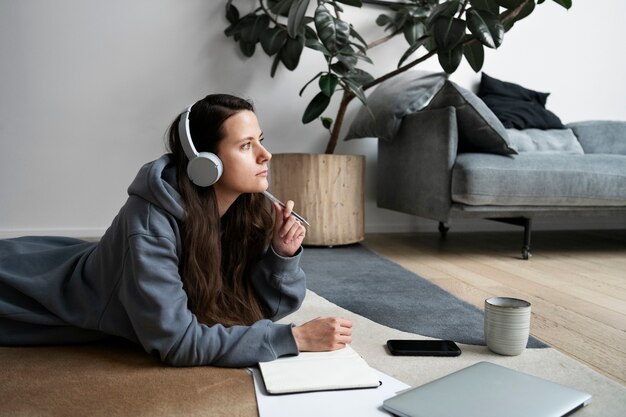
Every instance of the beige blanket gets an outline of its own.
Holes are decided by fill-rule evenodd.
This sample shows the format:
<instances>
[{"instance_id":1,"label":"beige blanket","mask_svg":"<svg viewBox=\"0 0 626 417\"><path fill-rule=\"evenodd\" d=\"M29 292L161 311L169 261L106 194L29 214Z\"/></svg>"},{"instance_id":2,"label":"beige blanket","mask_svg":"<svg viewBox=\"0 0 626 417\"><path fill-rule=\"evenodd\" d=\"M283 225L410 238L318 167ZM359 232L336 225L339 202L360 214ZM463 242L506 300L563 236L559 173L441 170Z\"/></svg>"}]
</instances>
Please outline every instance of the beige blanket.
<instances>
[{"instance_id":1,"label":"beige blanket","mask_svg":"<svg viewBox=\"0 0 626 417\"><path fill-rule=\"evenodd\" d=\"M208 367L174 368L160 364L157 358L147 355L137 347L122 343L102 343L79 346L57 347L0 348L0 416L11 416L257 416L252 379L246 370ZM529 373L591 393L593 397L591 405L575 413L575 416L626 416L626 388L553 349L526 350L521 356L505 357L494 354L483 347L461 345L462 355L455 358L390 357L384 345L387 339L418 336L382 326L339 307L309 291L301 310L282 321L300 324L317 316L339 315L354 321L354 339L352 347L363 356L370 365L413 386L419 385L479 361L486 360Z\"/></svg>"}]
</instances>

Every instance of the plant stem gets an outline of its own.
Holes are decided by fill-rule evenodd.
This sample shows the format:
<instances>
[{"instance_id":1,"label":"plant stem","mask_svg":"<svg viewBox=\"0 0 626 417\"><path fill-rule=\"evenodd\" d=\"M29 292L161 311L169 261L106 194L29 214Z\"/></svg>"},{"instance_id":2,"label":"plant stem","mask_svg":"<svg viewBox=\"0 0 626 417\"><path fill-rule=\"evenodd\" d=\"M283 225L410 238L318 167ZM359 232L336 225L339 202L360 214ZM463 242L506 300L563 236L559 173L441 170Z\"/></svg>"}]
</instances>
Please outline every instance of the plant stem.
<instances>
[{"instance_id":1,"label":"plant stem","mask_svg":"<svg viewBox=\"0 0 626 417\"><path fill-rule=\"evenodd\" d=\"M367 45L366 46L366 50L368 50L379 45L384 43L390 40L400 33L402 31L398 30L391 34L386 36L371 43Z\"/></svg>"},{"instance_id":2,"label":"plant stem","mask_svg":"<svg viewBox=\"0 0 626 417\"><path fill-rule=\"evenodd\" d=\"M521 3L514 9L508 10L504 12L500 15L501 21L510 20L515 20L516 18L522 10L529 2L533 1L535 0L526 0Z\"/></svg>"},{"instance_id":3,"label":"plant stem","mask_svg":"<svg viewBox=\"0 0 626 417\"><path fill-rule=\"evenodd\" d=\"M335 150L338 141L339 135L343 122L348 105L355 96L353 93L345 89L333 126L330 138L325 151L326 154L333 154Z\"/></svg>"},{"instance_id":4,"label":"plant stem","mask_svg":"<svg viewBox=\"0 0 626 417\"><path fill-rule=\"evenodd\" d=\"M403 72L428 59L437 53L437 49L434 49L429 52L423 56L413 61L406 65L388 73L366 84L362 87L364 91L389 79Z\"/></svg>"}]
</instances>

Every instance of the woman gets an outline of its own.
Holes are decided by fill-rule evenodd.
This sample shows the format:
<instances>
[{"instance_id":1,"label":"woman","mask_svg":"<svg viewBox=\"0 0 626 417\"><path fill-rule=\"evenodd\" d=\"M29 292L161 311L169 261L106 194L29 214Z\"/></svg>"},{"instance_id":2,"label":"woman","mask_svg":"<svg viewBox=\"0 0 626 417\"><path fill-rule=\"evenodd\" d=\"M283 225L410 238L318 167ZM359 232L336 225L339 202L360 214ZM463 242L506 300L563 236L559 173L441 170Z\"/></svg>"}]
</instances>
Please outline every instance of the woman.
<instances>
[{"instance_id":1,"label":"woman","mask_svg":"<svg viewBox=\"0 0 626 417\"><path fill-rule=\"evenodd\" d=\"M128 189L129 197L109 228L97 244L74 239L51 237L27 237L0 241L0 345L60 344L93 341L110 335L126 338L142 345L146 351L158 353L164 362L180 366L213 364L221 366L247 366L301 351L337 350L351 342L351 322L338 318L319 318L299 326L272 323L299 308L305 294L305 276L299 265L305 229L291 214L294 202L289 201L284 209L274 203L273 208L260 193L268 188L267 171L271 155L262 145L263 136L251 103L229 95L208 95L177 118L169 129L169 153L143 167ZM224 171L211 186L199 186L190 181L191 163L185 151L190 142L196 152L216 154Z\"/></svg>"}]
</instances>

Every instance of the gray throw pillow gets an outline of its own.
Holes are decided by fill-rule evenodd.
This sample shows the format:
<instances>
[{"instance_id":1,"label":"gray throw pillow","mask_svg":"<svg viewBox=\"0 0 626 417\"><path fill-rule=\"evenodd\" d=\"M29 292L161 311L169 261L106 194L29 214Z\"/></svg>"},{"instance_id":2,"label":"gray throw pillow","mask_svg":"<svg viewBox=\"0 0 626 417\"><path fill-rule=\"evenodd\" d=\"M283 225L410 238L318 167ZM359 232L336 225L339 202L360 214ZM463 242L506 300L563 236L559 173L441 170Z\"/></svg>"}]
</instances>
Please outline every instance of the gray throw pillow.
<instances>
[{"instance_id":1,"label":"gray throw pillow","mask_svg":"<svg viewBox=\"0 0 626 417\"><path fill-rule=\"evenodd\" d=\"M479 152L499 154L504 155L517 154L516 150L507 144L507 133L505 127L495 115L477 95L451 81L446 81L444 85L428 105L428 109L437 109L452 106L456 108L459 139L459 152Z\"/></svg>"},{"instance_id":2,"label":"gray throw pillow","mask_svg":"<svg viewBox=\"0 0 626 417\"><path fill-rule=\"evenodd\" d=\"M533 129L507 129L508 141L511 146L516 148L519 153L529 153L576 154L581 155L585 152L571 129L551 129L545 130L531 128Z\"/></svg>"},{"instance_id":3,"label":"gray throw pillow","mask_svg":"<svg viewBox=\"0 0 626 417\"><path fill-rule=\"evenodd\" d=\"M367 137L376 137L383 140L390 141L394 138L400 127L403 117L408 114L416 112L426 107L434 96L442 88L448 76L444 73L434 73L419 71L406 71L381 83L367 98L367 106L362 106L351 124L345 140Z\"/></svg>"}]
</instances>

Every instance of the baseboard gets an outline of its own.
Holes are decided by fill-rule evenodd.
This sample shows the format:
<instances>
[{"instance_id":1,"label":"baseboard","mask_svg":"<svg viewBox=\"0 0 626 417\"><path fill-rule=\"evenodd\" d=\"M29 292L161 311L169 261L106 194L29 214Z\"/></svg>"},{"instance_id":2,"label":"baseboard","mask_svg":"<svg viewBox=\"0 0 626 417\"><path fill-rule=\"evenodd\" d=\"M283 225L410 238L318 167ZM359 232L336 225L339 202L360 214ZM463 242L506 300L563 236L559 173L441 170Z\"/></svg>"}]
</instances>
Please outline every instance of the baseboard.
<instances>
[{"instance_id":1,"label":"baseboard","mask_svg":"<svg viewBox=\"0 0 626 417\"><path fill-rule=\"evenodd\" d=\"M607 217L584 217L577 217L559 219L551 218L540 218L533 221L533 231L546 230L607 230L626 229L626 222L622 219L615 219ZM62 236L80 238L100 238L107 228L32 228L30 229L0 229L0 239L12 238L23 236ZM366 223L365 233L426 233L438 231L438 222L416 217L413 222L383 223ZM521 227L509 225L502 223L480 219L454 219L450 225L450 231L459 232L521 231Z\"/></svg>"}]
</instances>

